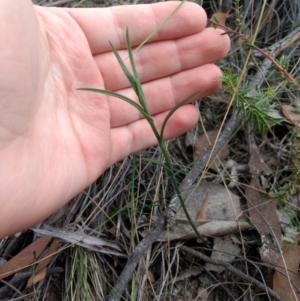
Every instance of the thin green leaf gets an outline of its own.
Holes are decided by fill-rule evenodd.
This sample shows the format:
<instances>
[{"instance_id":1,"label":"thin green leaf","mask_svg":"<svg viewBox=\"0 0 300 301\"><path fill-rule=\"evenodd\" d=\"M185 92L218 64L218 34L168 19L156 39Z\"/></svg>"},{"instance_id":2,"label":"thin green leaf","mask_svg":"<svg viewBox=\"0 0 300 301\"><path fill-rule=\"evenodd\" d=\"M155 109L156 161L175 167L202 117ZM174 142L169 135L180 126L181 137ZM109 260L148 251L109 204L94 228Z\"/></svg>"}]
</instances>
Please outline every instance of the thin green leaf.
<instances>
[{"instance_id":1,"label":"thin green leaf","mask_svg":"<svg viewBox=\"0 0 300 301\"><path fill-rule=\"evenodd\" d=\"M115 48L111 42L109 42L112 49L123 71L128 80L136 93L136 84L134 76L132 75L125 65L118 52Z\"/></svg>"},{"instance_id":2,"label":"thin green leaf","mask_svg":"<svg viewBox=\"0 0 300 301\"><path fill-rule=\"evenodd\" d=\"M135 107L137 109L145 116L145 115L148 116L147 112L145 112L143 108L135 102L132 100L120 94L110 91L101 89L91 88L80 88L76 90L94 92L99 93L114 97L121 99Z\"/></svg>"},{"instance_id":3,"label":"thin green leaf","mask_svg":"<svg viewBox=\"0 0 300 301\"><path fill-rule=\"evenodd\" d=\"M212 17L212 21L214 21L214 22L219 24L220 23L218 19L213 15Z\"/></svg>"},{"instance_id":4,"label":"thin green leaf","mask_svg":"<svg viewBox=\"0 0 300 301\"><path fill-rule=\"evenodd\" d=\"M128 27L126 30L126 40L127 48L129 55L130 62L133 73L133 75L135 82L136 86L136 90L135 91L138 97L139 101L144 110L148 112L147 105L145 98L140 81L138 75L135 64L133 56L132 48L131 47L129 34Z\"/></svg>"},{"instance_id":5,"label":"thin green leaf","mask_svg":"<svg viewBox=\"0 0 300 301\"><path fill-rule=\"evenodd\" d=\"M128 28L126 28L126 44L129 56L130 62L132 69L133 73L133 77L137 80L139 80L137 71L135 65L135 64L133 56L132 47L131 48L129 33Z\"/></svg>"},{"instance_id":6,"label":"thin green leaf","mask_svg":"<svg viewBox=\"0 0 300 301\"><path fill-rule=\"evenodd\" d=\"M180 8L186 1L187 0L183 0L172 12L164 21L164 22L157 27L140 45L133 51L135 52L137 51L145 44L166 24Z\"/></svg>"},{"instance_id":7,"label":"thin green leaf","mask_svg":"<svg viewBox=\"0 0 300 301\"><path fill-rule=\"evenodd\" d=\"M157 160L145 158L143 158L143 162L144 161L151 163L152 163L159 166L163 168L169 172L173 172L174 174L173 170L170 170L168 166Z\"/></svg>"},{"instance_id":8,"label":"thin green leaf","mask_svg":"<svg viewBox=\"0 0 300 301\"><path fill-rule=\"evenodd\" d=\"M131 283L132 283L131 286L131 300L136 300L137 293L136 290L136 275L137 274L133 273Z\"/></svg>"},{"instance_id":9,"label":"thin green leaf","mask_svg":"<svg viewBox=\"0 0 300 301\"><path fill-rule=\"evenodd\" d=\"M220 34L223 35L228 35L232 33L230 31L226 31Z\"/></svg>"},{"instance_id":10,"label":"thin green leaf","mask_svg":"<svg viewBox=\"0 0 300 301\"><path fill-rule=\"evenodd\" d=\"M161 134L160 132L160 137L163 138L163 134L165 129L165 127L167 123L170 118L174 113L177 110L182 106L185 104L202 91L203 90L199 90L197 91L186 98L176 105L168 114L164 120L163 124L162 125Z\"/></svg>"}]
</instances>

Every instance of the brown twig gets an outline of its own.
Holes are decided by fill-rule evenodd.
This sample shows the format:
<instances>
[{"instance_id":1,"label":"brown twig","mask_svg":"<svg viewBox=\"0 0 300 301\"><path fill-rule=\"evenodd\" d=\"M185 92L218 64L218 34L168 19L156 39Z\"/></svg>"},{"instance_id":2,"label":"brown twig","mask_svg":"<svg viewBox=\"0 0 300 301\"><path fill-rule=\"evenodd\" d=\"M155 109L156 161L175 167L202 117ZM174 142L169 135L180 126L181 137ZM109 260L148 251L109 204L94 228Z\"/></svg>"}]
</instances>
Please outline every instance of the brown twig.
<instances>
[{"instance_id":1,"label":"brown twig","mask_svg":"<svg viewBox=\"0 0 300 301\"><path fill-rule=\"evenodd\" d=\"M222 266L226 269L232 274L240 278L245 281L249 282L249 283L254 285L266 292L268 295L278 301L285 301L278 294L259 281L252 277L246 274L232 266L230 263L220 260L211 258L205 255L186 246L182 246L181 249L182 250L206 262L216 265Z\"/></svg>"},{"instance_id":2,"label":"brown twig","mask_svg":"<svg viewBox=\"0 0 300 301\"><path fill-rule=\"evenodd\" d=\"M227 34L228 33L231 33L235 35L240 36L240 39L243 44L246 44L253 48L258 52L271 61L274 66L279 70L279 72L283 74L289 82L291 82L295 83L297 81L289 74L290 73L281 66L279 64L271 55L252 43L252 42L249 38L242 34L236 31L235 31L228 27L221 24L215 22L211 20L208 21L210 22L216 26L217 26L225 30Z\"/></svg>"},{"instance_id":3,"label":"brown twig","mask_svg":"<svg viewBox=\"0 0 300 301\"><path fill-rule=\"evenodd\" d=\"M246 37L244 40L246 44L247 44L252 47L257 51L263 55L264 57L268 58L279 71L280 72L286 77L289 82L296 82L296 80L290 75L288 71L286 71L283 67L279 65L275 59L268 53L263 50L257 46L253 44L251 44L251 40L250 42ZM243 43L243 38L242 41Z\"/></svg>"}]
</instances>

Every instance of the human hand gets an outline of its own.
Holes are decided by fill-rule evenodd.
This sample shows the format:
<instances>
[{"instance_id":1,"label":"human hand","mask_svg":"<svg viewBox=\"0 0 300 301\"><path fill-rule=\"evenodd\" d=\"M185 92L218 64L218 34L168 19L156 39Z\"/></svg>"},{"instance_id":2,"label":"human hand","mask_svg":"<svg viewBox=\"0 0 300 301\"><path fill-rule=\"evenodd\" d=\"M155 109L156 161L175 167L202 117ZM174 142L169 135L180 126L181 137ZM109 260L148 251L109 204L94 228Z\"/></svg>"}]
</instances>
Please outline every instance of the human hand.
<instances>
[{"instance_id":1,"label":"human hand","mask_svg":"<svg viewBox=\"0 0 300 301\"><path fill-rule=\"evenodd\" d=\"M1 3L0 20L1 45L0 52L1 73L0 78L0 155L1 168L0 175L0 237L25 229L44 219L97 179L109 166L130 154L157 144L150 127L137 110L121 100L90 92L75 90L84 87L104 88L137 99L108 44L109 39L125 60L128 55L125 44L125 31L128 26L132 47L138 46L180 3L168 2L150 5L126 6L96 9L77 9L45 8L32 5L30 0L17 1L6 1ZM212 62L221 59L229 50L229 39L219 31L211 28L205 29L206 21L205 13L198 5L186 2L153 39L135 54L135 60L150 111L154 116L155 124L159 129L170 108L198 89L202 89L201 98L218 89L220 71ZM169 121L165 131L166 140L179 135L196 125L198 118L197 109L191 105L185 105L176 112Z\"/></svg>"}]
</instances>

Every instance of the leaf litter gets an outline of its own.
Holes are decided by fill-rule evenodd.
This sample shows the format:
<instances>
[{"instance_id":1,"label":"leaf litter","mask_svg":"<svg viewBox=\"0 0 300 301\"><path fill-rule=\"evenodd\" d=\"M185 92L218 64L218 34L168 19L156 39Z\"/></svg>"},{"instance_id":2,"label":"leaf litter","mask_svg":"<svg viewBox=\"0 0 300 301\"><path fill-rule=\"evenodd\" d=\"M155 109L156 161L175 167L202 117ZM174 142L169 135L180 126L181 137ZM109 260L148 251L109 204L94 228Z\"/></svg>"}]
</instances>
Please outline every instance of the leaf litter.
<instances>
[{"instance_id":1,"label":"leaf litter","mask_svg":"<svg viewBox=\"0 0 300 301\"><path fill-rule=\"evenodd\" d=\"M190 190L183 193L186 208L190 216L194 222L199 232L202 236L220 236L227 235L238 232L241 228L242 230L251 229L251 225L242 218L242 212L240 206L240 198L220 184L216 184L207 182L195 187ZM175 219L176 223L172 229L165 230L160 237L160 241L170 241L180 239L185 239L196 238L197 236L188 221L182 209L178 211ZM140 234L144 236L149 232L146 230Z\"/></svg>"},{"instance_id":2,"label":"leaf litter","mask_svg":"<svg viewBox=\"0 0 300 301\"><path fill-rule=\"evenodd\" d=\"M214 239L213 251L211 257L213 259L221 260L229 263L233 262L237 255L240 255L241 251L240 247L235 244L231 238L231 237L227 236L225 237L219 237ZM205 269L216 272L220 274L221 273L225 270L225 267L208 263L207 262L204 266Z\"/></svg>"},{"instance_id":3,"label":"leaf litter","mask_svg":"<svg viewBox=\"0 0 300 301\"><path fill-rule=\"evenodd\" d=\"M214 145L219 134L219 130L214 130L212 131L208 131L205 133L197 137L194 146L194 155L193 157L194 161L195 161L202 157L207 150L210 146ZM229 149L228 145L226 145L214 160L210 160L208 164L208 167L216 171L218 171L219 166L221 165L223 161L227 158L230 152Z\"/></svg>"},{"instance_id":4,"label":"leaf litter","mask_svg":"<svg viewBox=\"0 0 300 301\"><path fill-rule=\"evenodd\" d=\"M252 178L245 190L245 194L247 201L248 210L251 221L261 235L262 247L261 245L260 251L261 257L264 262L275 265L280 255L279 251L281 240L281 226L276 210L276 205L275 201L266 195L265 187L260 184L260 177L265 177L259 173L263 172L268 172L270 169L264 160L254 142L252 142L250 146L250 154L249 166Z\"/></svg>"},{"instance_id":5,"label":"leaf litter","mask_svg":"<svg viewBox=\"0 0 300 301\"><path fill-rule=\"evenodd\" d=\"M112 254L123 257L126 256L120 251L122 251L121 247L116 243L100 238L85 234L84 232L73 232L61 229L56 229L49 226L44 225L44 228L33 228L34 232L44 235L50 235L53 237L61 239L69 243L83 247L94 251ZM111 248L112 250L107 249L107 247Z\"/></svg>"},{"instance_id":6,"label":"leaf litter","mask_svg":"<svg viewBox=\"0 0 300 301\"><path fill-rule=\"evenodd\" d=\"M53 239L53 240L48 250L44 253L42 257L39 261L36 267L34 268L34 272L27 282L27 284L26 288L30 287L34 285L40 281L44 279L47 273L47 267L52 261L57 253L57 252L59 248L59 243L57 239Z\"/></svg>"},{"instance_id":7,"label":"leaf litter","mask_svg":"<svg viewBox=\"0 0 300 301\"><path fill-rule=\"evenodd\" d=\"M295 250L289 251L290 247L286 248L284 253L284 257L278 259L277 264L280 266L284 266L284 261L288 267L288 270L290 270L289 274L287 274L284 268L275 273L274 278L274 288L280 295L283 291L286 295L286 301L294 300L290 294L289 290L291 289L291 283L287 281L288 276L291 281L295 286L299 287L298 281L296 277L297 271L297 265L299 265L299 253L298 246L294 246ZM285 30L289 28L289 24L285 24L282 22L284 30L279 29L281 24L278 24L278 20L276 20L277 8L285 8L290 20L294 20L295 13L297 12L297 5L292 6L291 1L279 1L279 5L275 7L278 2L277 0L272 2L265 11L263 17L263 25L259 29L262 33L265 40L268 44L273 44L274 32L282 34L286 34ZM225 235L229 233L236 233L236 220L229 221L223 220L208 220L207 216L211 212L209 208L209 196L208 194L203 197L204 199L202 207L198 208L197 214L194 213L195 223L199 223L199 227L203 227L200 229L203 229L201 233L208 236L219 236ZM123 253L123 249L117 251L117 248L113 248L102 245L103 241L101 242L89 241L84 244L84 247L90 252L94 252L101 258L99 261L99 265L101 265L101 261L105 262L106 271L111 270L113 275L117 275L118 268L117 270L116 266L118 266L118 260L115 258L113 264L106 259L110 257L116 255L116 258L120 258L118 254L114 254L114 250L118 253ZM255 220L255 225L261 234L261 236L271 237L272 245L274 242L274 237L276 237L278 242L277 234L274 234L276 224L272 224L272 229L269 224L267 228L259 228L259 220L254 217L252 221ZM106 186L104 180L104 185L100 188L96 185L91 186L91 190L88 191L83 194L87 199L89 198L91 203L95 202L99 194L101 194L101 189ZM176 295L176 298L179 300L211 300L211 291L207 290L207 294L205 295L204 299L202 299L200 295L187 295L190 297L186 298L180 297ZM297 128L299 127L298 122L298 113L294 116L290 113L294 113L294 108L290 106L285 110L289 112L287 117ZM226 13L217 10L217 18L220 24L224 25L226 21L229 21L228 9ZM153 263L156 257L161 254L161 250L157 246L153 249L156 250L149 255L150 259L151 258L150 262L153 268ZM128 231L122 223L122 218L118 217L118 222L113 227L117 227L117 233ZM254 190L259 189L264 192L265 188L260 182L261 179L258 176L258 180L252 181ZM187 273L183 279L187 284L189 279L193 277L197 277L198 282L198 271ZM174 300L174 296L169 297L168 292L169 294L168 287L164 288L167 292L160 300ZM229 222L233 223L231 230L227 232L223 231L226 227L221 223L225 223ZM170 269L171 270L174 266L166 260L166 264L163 259L161 263L166 266L166 270ZM252 1L242 3L245 7L245 12L247 12L247 6L248 10L253 3ZM245 18L245 28L255 28L256 25L250 24ZM178 216L178 224L182 224L180 226L184 228L185 222L182 221L183 216ZM186 230L182 230L181 239L188 239L188 236L186 234ZM262 207L255 204L255 206L250 207L250 212L252 211L260 210L257 208ZM242 221L239 217L239 225L247 224L247 228L246 226L245 229L249 229L249 223ZM21 263L16 264L17 268L23 267L26 260L20 260ZM251 194L253 195L255 200L264 196L264 193L260 194L258 195ZM238 68L234 72L237 72L240 70L240 66L235 62L233 64L231 59L230 64L232 67L236 63ZM233 38L233 51L239 49L235 43ZM146 180L142 179L141 180L142 183L147 182L149 173L147 172ZM164 269L157 269L162 275L162 280L163 276ZM220 287L220 285L224 285L221 280L220 283L216 283L216 287ZM147 296L148 300L157 300L156 296L152 298ZM216 248L217 238L214 238L214 249ZM83 198L78 198L77 203L81 204ZM247 292L242 292L245 299L247 299ZM265 212L263 215L263 222L266 223ZM105 252L101 252L100 249L104 250L104 249L108 248L106 254ZM203 283L198 287L206 291L206 288L201 287ZM109 200L103 205L107 206L107 203L111 201L111 199L107 198ZM153 282L153 287L150 288L150 291L155 289L154 286L155 284ZM122 236L121 234L121 240L127 241L123 238L127 235ZM76 213L74 212L73 214L75 218L73 219L77 220L77 216L75 217ZM172 251L172 242L171 247L168 251L171 253ZM219 300L223 300L225 299L219 296L218 297ZM57 1L60 6L63 1ZM65 239L61 236L59 239L62 241ZM32 261L32 256L27 256L31 259L28 262ZM36 3L44 2L46 1L35 1ZM230 57L234 60L234 53ZM84 232L82 231L80 234L81 238ZM74 242L74 237L69 240ZM126 199L122 195L120 199ZM91 193L94 188L95 194ZM112 170L114 169L110 169L109 172L113 173ZM34 296L32 300L38 299ZM245 15L249 20L250 20L249 16ZM254 20L256 16L252 16L253 20ZM119 195L119 191L114 193ZM261 211L266 212L266 208ZM101 236L101 231L97 231ZM199 277L199 281L204 279ZM120 236L116 237L119 241ZM85 206L81 207L78 205L78 208L82 208ZM157 292L155 291L154 295L157 295ZM51 4L48 0L50 6L52 5L52 1ZM76 248L77 244L72 247ZM65 1L70 3L73 1ZM100 5L97 3L95 2L95 5ZM288 55L292 55L289 51ZM108 210L106 206L104 210ZM180 231L180 227L176 230ZM154 268L158 268L154 264ZM103 286L103 290L107 289ZM124 179L120 177L121 181ZM179 290L178 295L181 294ZM110 278L109 281L113 282ZM289 94L289 91L285 92ZM265 202L269 202L266 199ZM274 208L272 207L272 213ZM5 243L1 244L5 246ZM98 246L95 248L95 244ZM19 255L15 255L16 258ZM127 296L131 296L128 293ZM170 244L169 240L167 243ZM180 161L180 166L182 164ZM109 182L111 178L107 177L109 178ZM120 202L118 198L118 203ZM125 229L123 231L122 227ZM244 228L239 228L242 230ZM78 238L76 236L75 240ZM250 5L248 8L248 4ZM281 19L284 20L284 18ZM85 199L86 204L87 203ZM88 206L85 207L88 208ZM191 229L188 230L191 231ZM157 251L157 253L154 252ZM250 260L250 258L247 259ZM67 281L64 282L67 283ZM216 288L213 289L216 290Z\"/></svg>"},{"instance_id":8,"label":"leaf litter","mask_svg":"<svg viewBox=\"0 0 300 301\"><path fill-rule=\"evenodd\" d=\"M45 250L48 245L52 239L52 237L50 236L43 236L33 242L19 253L10 260L5 263L4 265L0 266L0 280L5 278L18 272L28 267L38 261L39 257Z\"/></svg>"},{"instance_id":9,"label":"leaf litter","mask_svg":"<svg viewBox=\"0 0 300 301\"><path fill-rule=\"evenodd\" d=\"M300 300L300 278L299 274L300 252L300 245L295 245L293 246L285 247L283 250L284 254L278 260L274 275L273 280L274 291L278 292L281 295L284 291L285 301L295 301Z\"/></svg>"}]
</instances>

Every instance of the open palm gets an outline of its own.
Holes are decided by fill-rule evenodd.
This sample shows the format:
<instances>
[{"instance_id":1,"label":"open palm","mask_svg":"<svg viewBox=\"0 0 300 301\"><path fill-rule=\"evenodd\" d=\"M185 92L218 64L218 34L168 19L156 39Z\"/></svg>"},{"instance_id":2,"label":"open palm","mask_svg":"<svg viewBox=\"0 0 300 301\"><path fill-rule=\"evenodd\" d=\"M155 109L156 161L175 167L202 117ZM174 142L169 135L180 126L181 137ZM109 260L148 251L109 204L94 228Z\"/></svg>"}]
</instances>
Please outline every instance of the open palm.
<instances>
[{"instance_id":1,"label":"open palm","mask_svg":"<svg viewBox=\"0 0 300 301\"><path fill-rule=\"evenodd\" d=\"M1 72L0 77L0 160L1 164L0 179L1 190L0 237L28 227L44 219L93 182L107 167L130 154L153 145L157 142L149 126L136 109L120 100L89 92L76 90L83 87L105 88L136 99L109 46L109 39L129 66L125 44L125 29L129 29L132 47L138 46L180 3L172 2L150 5L116 7L104 9L73 9L45 8L33 6L30 0L17 1L6 1L1 4L0 19L1 44L0 49ZM220 35L220 30L204 29L207 20L202 9L194 4L186 2L171 20L151 41L135 54L136 63L150 110L158 128L171 108L181 100L197 90L202 89L202 96L212 93L220 86L217 78L220 74L219 69L211 63L223 57L229 49L228 37ZM192 105L184 105L169 121L165 134L166 140L179 135L196 124L198 116L197 110Z\"/></svg>"}]
</instances>

